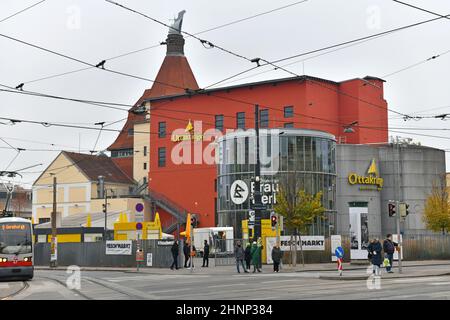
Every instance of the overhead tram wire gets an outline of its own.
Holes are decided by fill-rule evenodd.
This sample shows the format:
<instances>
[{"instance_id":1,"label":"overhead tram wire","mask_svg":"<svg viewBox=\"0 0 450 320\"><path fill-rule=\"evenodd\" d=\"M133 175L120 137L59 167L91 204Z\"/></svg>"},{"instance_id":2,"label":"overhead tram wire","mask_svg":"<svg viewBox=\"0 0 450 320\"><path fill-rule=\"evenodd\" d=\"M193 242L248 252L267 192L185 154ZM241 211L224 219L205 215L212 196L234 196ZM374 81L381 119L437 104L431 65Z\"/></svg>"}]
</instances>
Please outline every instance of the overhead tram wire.
<instances>
[{"instance_id":1,"label":"overhead tram wire","mask_svg":"<svg viewBox=\"0 0 450 320\"><path fill-rule=\"evenodd\" d=\"M282 65L282 67L287 67L293 65L310 60L326 55L355 46L360 45L369 41L379 38L383 37L385 35L380 35L380 36L353 43L346 46L335 48L335 49L323 52L316 55ZM230 76L227 78L203 88L209 88L215 86L219 84L228 84L255 77L259 75L271 72L278 71L274 68L256 73L248 76L236 79L232 81L227 81L234 78L242 74L243 74L248 72L252 70L246 70L237 74Z\"/></svg>"},{"instance_id":2,"label":"overhead tram wire","mask_svg":"<svg viewBox=\"0 0 450 320\"><path fill-rule=\"evenodd\" d=\"M28 42L5 35L0 33L0 36L4 37L11 40L16 41L25 45L33 47L58 56L90 66L94 66L93 64L86 62L76 58L47 49L37 45L32 44ZM164 83L159 81L141 77L110 69L102 68L97 68L97 69L110 72L116 74L150 82L177 88L180 89L187 90L186 88L182 88L171 84ZM231 54L242 58L254 63L254 59L250 59L230 51ZM136 11L138 13L150 19L162 24L167 27L171 27L164 23L154 19ZM292 73L292 72L286 69L277 66L271 63L271 65L275 66L279 69L287 72ZM227 100L233 101L237 101L239 100L227 97L222 97ZM199 94L204 90L200 89L193 92L193 94ZM258 103L254 103L245 102L243 103L254 105ZM184 31L184 33L190 35L190 33ZM227 50L222 48L223 51L230 52ZM297 75L299 78L303 78L301 76ZM213 96L220 97L217 94ZM127 8L127 10L135 11ZM110 2L109 0L104 1ZM216 48L221 48L220 46Z\"/></svg>"},{"instance_id":3,"label":"overhead tram wire","mask_svg":"<svg viewBox=\"0 0 450 320\"><path fill-rule=\"evenodd\" d=\"M120 108L117 106L126 106L129 108L134 107L131 105L123 104L107 102L99 101L86 100L59 96L48 94L40 93L32 91L23 90L19 90L13 87L2 84L0 84L0 87L9 88L7 89L0 89L0 92L4 92L16 94L35 96L38 97L55 99L59 100L63 100L82 103L92 105L99 107L117 110L124 111L128 111L129 109Z\"/></svg>"},{"instance_id":4,"label":"overhead tram wire","mask_svg":"<svg viewBox=\"0 0 450 320\"><path fill-rule=\"evenodd\" d=\"M198 35L213 31L236 24L242 22L250 20L254 18L278 11L303 3L310 0L302 0L304 1L299 1L286 5L279 7L257 14L244 18L236 20L214 27L212 27L193 34ZM79 72L87 70L93 69L93 67L88 67L65 72L47 76L32 80L23 82L24 84L28 84L45 80L47 80ZM164 42L160 42L160 43L140 49L124 53L116 56L110 57L105 59L107 62L134 54L162 46Z\"/></svg>"},{"instance_id":5,"label":"overhead tram wire","mask_svg":"<svg viewBox=\"0 0 450 320\"><path fill-rule=\"evenodd\" d=\"M0 34L2 36L12 40L17 41L23 44L31 46L62 57L88 65L93 66L93 65L87 62L65 55L33 44L11 37ZM117 71L108 69L98 68L102 70L111 72L130 77L161 84L164 85L180 88L180 87L165 83L132 75ZM222 97L217 95L213 95L216 97L232 101L239 102L253 105L257 103L253 103L241 101L227 97ZM389 109L389 111L402 115L407 116L403 114ZM201 93L201 90L200 90L193 93L197 94ZM79 100L74 99L73 101L81 102ZM342 94L341 90L336 92ZM353 97L358 100L362 100L356 97ZM37 94L40 96L45 96L41 94ZM166 26L169 26L161 22L160 22ZM351 97L353 96L346 94L346 95ZM280 69L285 70L285 69L278 67ZM185 90L187 88L181 88ZM378 105L372 104L370 104L376 106ZM86 103L85 101L81 101L82 102ZM385 107L381 106L377 106L380 107ZM331 88L325 87L329 89ZM435 20L438 18L434 19ZM244 58L247 59L249 58ZM12 87L7 87L10 88Z\"/></svg>"},{"instance_id":6,"label":"overhead tram wire","mask_svg":"<svg viewBox=\"0 0 450 320\"><path fill-rule=\"evenodd\" d=\"M43 50L74 61L93 67L97 66L86 62L63 54L38 46L26 42L15 38L0 34L0 36ZM446 16L441 16L438 18L424 21L410 25L399 28L394 29L377 34L351 41L340 44L341 45L350 43L356 41L366 39L384 34L390 33L396 31L402 30L406 28L419 25L424 23L433 21L444 18ZM255 59L250 59L245 57L241 55L230 51L221 47L216 46L209 42L201 39L189 33L181 31L184 33L194 37L194 38L198 39L203 43L208 43L219 49L251 62ZM121 75L131 77L142 80L154 82L158 82L157 81L141 77L128 74L122 72L109 69L97 68L99 69L107 71ZM104 0L106 1L115 4L124 8L131 11L144 16L150 19L167 27L172 28L172 27L166 24L134 10L126 7L117 3L108 0ZM281 70L283 70L292 74L292 72L281 67L274 65L274 63L285 60L290 59L293 57L298 57L299 55L294 56L270 62L266 61L268 60L259 59L266 62L266 65L269 64ZM161 83L160 84L174 87L173 85ZM327 49L338 46L337 45L327 47ZM318 52L316 50L312 52Z\"/></svg>"},{"instance_id":7,"label":"overhead tram wire","mask_svg":"<svg viewBox=\"0 0 450 320\"><path fill-rule=\"evenodd\" d=\"M0 19L0 23L1 23L14 17L20 14L21 13L26 11L46 1L47 0L44 0L37 2L15 13L11 15L4 18Z\"/></svg>"},{"instance_id":8,"label":"overhead tram wire","mask_svg":"<svg viewBox=\"0 0 450 320\"><path fill-rule=\"evenodd\" d=\"M413 5L409 3L404 2L397 0L392 0L392 1L403 5L406 6L422 11L428 13L432 14L441 18L445 18L450 20L450 15L442 15L438 13Z\"/></svg>"},{"instance_id":9,"label":"overhead tram wire","mask_svg":"<svg viewBox=\"0 0 450 320\"><path fill-rule=\"evenodd\" d=\"M308 51L287 57L272 61L271 63L277 63L308 55L323 51L332 49L351 44L361 43L370 40L374 39L407 29L421 25L439 20L445 18L450 19L450 13L449 15L431 19L425 20L415 23L395 28L368 36L361 37L351 40L339 43L316 49ZM229 80L240 75L244 74L253 70L254 69L249 69L232 76L227 77L227 80ZM209 86L208 87L224 82L225 80ZM269 64L260 64L261 68ZM287 64L283 66L288 66Z\"/></svg>"},{"instance_id":10,"label":"overhead tram wire","mask_svg":"<svg viewBox=\"0 0 450 320\"><path fill-rule=\"evenodd\" d=\"M114 129L103 129L96 127L71 126L69 125L58 125L60 127L75 128L90 130L105 131L124 132L124 130ZM22 123L38 124L42 125L44 123L49 127L54 126L58 126L52 123L42 122L37 121L20 119L21 120L15 119L0 117L0 119L7 120L12 120ZM303 116L316 120L323 121L344 127L349 124L341 122L308 115L304 114ZM410 130L441 130L443 131L450 130L450 128L443 128L439 129L431 128L406 128L393 128L391 129ZM358 125L354 127L358 128L371 129L376 130L389 131L389 127L384 127L364 126ZM185 123L186 119L157 114L159 117L169 119L178 120ZM137 131L134 133L151 134L159 134L159 132ZM216 125L211 122L202 121L207 124L213 127ZM300 121L295 121L292 123L305 124L304 122ZM282 122L293 122L288 120ZM319 125L327 125L323 123ZM308 123L311 124L318 124L316 123ZM229 129L236 129L234 128L226 128ZM418 135L424 135L422 134L415 134Z\"/></svg>"}]
</instances>

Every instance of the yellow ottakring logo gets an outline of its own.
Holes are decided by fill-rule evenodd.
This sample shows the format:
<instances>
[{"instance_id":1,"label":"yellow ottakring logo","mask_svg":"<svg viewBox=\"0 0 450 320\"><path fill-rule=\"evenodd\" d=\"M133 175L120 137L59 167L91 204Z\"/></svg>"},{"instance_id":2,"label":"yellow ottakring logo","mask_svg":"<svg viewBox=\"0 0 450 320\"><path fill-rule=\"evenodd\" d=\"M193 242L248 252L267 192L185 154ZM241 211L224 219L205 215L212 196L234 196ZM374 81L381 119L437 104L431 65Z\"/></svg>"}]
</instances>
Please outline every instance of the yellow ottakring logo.
<instances>
[{"instance_id":1,"label":"yellow ottakring logo","mask_svg":"<svg viewBox=\"0 0 450 320\"><path fill-rule=\"evenodd\" d=\"M203 134L198 134L194 132L194 127L190 119L185 129L183 134L172 134L171 139L173 142L190 141L203 141Z\"/></svg>"},{"instance_id":2,"label":"yellow ottakring logo","mask_svg":"<svg viewBox=\"0 0 450 320\"><path fill-rule=\"evenodd\" d=\"M360 184L358 185L363 185L372 186L376 187L377 191L382 189L384 180L379 175L376 164L375 159L372 159L371 163L368 169L367 174L366 176L362 176L355 173L350 173L348 177L348 180L351 185ZM373 190L374 188L367 187L363 186L361 186L359 190Z\"/></svg>"}]
</instances>

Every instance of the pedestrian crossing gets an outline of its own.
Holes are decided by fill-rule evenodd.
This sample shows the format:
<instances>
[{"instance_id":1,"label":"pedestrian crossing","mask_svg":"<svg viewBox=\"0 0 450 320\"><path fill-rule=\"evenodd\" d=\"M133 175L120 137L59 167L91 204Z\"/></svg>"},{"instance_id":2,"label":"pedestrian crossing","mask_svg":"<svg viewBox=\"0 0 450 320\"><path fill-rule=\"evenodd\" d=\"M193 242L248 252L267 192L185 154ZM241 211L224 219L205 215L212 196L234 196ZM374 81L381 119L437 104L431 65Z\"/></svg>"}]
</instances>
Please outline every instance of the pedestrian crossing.
<instances>
[{"instance_id":1,"label":"pedestrian crossing","mask_svg":"<svg viewBox=\"0 0 450 320\"><path fill-rule=\"evenodd\" d=\"M210 275L176 275L159 274L155 274L151 275L143 275L129 276L109 277L105 277L100 279L112 282L118 282L139 281L161 281L177 279L198 279L200 276L202 280L203 279L211 277Z\"/></svg>"}]
</instances>

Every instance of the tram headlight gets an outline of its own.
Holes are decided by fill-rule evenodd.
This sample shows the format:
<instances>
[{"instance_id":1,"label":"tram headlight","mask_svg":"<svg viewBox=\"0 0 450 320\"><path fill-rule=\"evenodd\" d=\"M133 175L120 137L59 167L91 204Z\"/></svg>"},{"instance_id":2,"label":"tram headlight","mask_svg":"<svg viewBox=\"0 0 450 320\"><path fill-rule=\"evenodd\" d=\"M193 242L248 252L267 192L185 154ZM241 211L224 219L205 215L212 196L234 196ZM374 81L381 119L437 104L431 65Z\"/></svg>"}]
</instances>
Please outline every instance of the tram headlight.
<instances>
[{"instance_id":1,"label":"tram headlight","mask_svg":"<svg viewBox=\"0 0 450 320\"><path fill-rule=\"evenodd\" d=\"M0 258L0 261L3 262L7 262L8 261L7 258Z\"/></svg>"},{"instance_id":2,"label":"tram headlight","mask_svg":"<svg viewBox=\"0 0 450 320\"><path fill-rule=\"evenodd\" d=\"M27 262L31 261L31 257L26 257L25 256L24 261Z\"/></svg>"}]
</instances>

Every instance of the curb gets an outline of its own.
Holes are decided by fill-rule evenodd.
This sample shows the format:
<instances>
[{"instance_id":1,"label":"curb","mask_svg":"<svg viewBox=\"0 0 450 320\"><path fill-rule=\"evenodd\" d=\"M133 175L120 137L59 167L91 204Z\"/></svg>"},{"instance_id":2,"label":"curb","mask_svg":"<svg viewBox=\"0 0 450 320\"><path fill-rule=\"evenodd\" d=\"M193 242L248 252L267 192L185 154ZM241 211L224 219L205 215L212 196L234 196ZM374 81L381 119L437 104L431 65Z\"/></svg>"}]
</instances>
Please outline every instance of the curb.
<instances>
[{"instance_id":1,"label":"curb","mask_svg":"<svg viewBox=\"0 0 450 320\"><path fill-rule=\"evenodd\" d=\"M363 280L367 280L370 276L371 275L361 276L335 276L319 275L319 279L326 280L339 280L350 281ZM436 277L442 276L446 276L450 275L450 272L446 272L444 273L432 274L422 275L418 275L392 276L385 278L381 277L381 279L400 279L415 278Z\"/></svg>"},{"instance_id":2,"label":"curb","mask_svg":"<svg viewBox=\"0 0 450 320\"><path fill-rule=\"evenodd\" d=\"M436 263L434 264L429 264L423 265L419 264L403 265L403 268L414 267L420 267L439 266L449 266L450 269L450 263ZM296 270L292 272L329 272L336 271L336 269L325 270L323 269L310 269L306 270ZM356 266L345 268L344 266L344 271L349 271L362 270L367 269L368 265L361 266L360 267L356 267ZM398 267L396 266L395 265L394 269Z\"/></svg>"}]
</instances>

